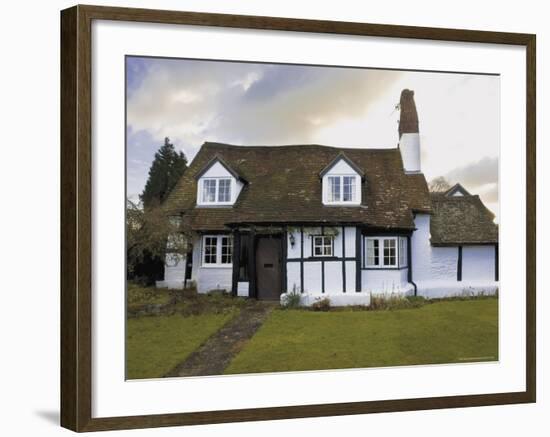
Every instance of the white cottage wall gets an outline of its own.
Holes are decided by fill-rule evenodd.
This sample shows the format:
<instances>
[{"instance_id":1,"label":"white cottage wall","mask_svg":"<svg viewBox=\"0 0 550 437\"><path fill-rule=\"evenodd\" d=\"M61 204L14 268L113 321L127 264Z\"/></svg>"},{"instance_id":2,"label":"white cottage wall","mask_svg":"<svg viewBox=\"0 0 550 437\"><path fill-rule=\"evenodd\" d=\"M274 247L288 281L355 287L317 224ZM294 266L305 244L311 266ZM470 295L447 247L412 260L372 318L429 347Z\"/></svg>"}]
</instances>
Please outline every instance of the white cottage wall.
<instances>
[{"instance_id":1,"label":"white cottage wall","mask_svg":"<svg viewBox=\"0 0 550 437\"><path fill-rule=\"evenodd\" d=\"M464 246L462 252L462 281L494 281L495 275L495 250L494 246L484 245L482 246Z\"/></svg>"},{"instance_id":2,"label":"white cottage wall","mask_svg":"<svg viewBox=\"0 0 550 437\"><path fill-rule=\"evenodd\" d=\"M200 293L206 293L215 289L221 289L230 292L232 288L232 265L221 267L206 267L202 266L201 252L202 250L202 238L198 237L194 239L193 246L193 257L192 280L194 280L197 285L197 291Z\"/></svg>"},{"instance_id":3,"label":"white cottage wall","mask_svg":"<svg viewBox=\"0 0 550 437\"><path fill-rule=\"evenodd\" d=\"M430 216L426 214L418 214L415 219L416 230L411 238L412 246L413 281L417 284L417 294L429 298L446 297L465 294L493 294L497 292L499 284L494 275L494 246L464 246L462 250L462 280L458 281L457 271L458 267L458 247L435 247L430 244Z\"/></svg>"}]
</instances>

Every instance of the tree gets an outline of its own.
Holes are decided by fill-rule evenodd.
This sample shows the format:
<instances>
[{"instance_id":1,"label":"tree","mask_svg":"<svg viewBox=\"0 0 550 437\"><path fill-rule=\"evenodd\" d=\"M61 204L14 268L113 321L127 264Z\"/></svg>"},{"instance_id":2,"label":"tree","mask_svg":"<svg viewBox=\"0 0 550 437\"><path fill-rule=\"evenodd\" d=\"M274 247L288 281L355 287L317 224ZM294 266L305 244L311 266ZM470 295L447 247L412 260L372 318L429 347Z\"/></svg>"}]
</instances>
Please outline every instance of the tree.
<instances>
[{"instance_id":1,"label":"tree","mask_svg":"<svg viewBox=\"0 0 550 437\"><path fill-rule=\"evenodd\" d=\"M183 152L175 150L168 137L166 137L163 144L155 154L154 160L150 168L147 181L143 192L139 197L145 209L161 204L172 190L182 175L187 167L187 159Z\"/></svg>"},{"instance_id":2,"label":"tree","mask_svg":"<svg viewBox=\"0 0 550 437\"><path fill-rule=\"evenodd\" d=\"M451 188L451 186L449 182L442 175L431 180L428 185L430 192L442 192L446 191Z\"/></svg>"},{"instance_id":3,"label":"tree","mask_svg":"<svg viewBox=\"0 0 550 437\"><path fill-rule=\"evenodd\" d=\"M162 279L165 259L167 251L180 254L186 252L188 239L185 234L181 232L181 224L173 217L168 217L159 205L151 206L145 209L127 199L126 214L126 221L127 235L126 239L127 249L127 278L139 281L147 285L153 285L155 280Z\"/></svg>"}]
</instances>

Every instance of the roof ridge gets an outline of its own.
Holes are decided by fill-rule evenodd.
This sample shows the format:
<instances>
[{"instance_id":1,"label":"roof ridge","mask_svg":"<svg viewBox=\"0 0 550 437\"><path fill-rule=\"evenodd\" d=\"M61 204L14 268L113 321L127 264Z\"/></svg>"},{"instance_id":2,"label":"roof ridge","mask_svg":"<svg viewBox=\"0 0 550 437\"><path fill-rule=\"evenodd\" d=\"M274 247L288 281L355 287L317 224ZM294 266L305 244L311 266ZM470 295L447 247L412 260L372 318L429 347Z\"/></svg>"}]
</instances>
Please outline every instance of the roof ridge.
<instances>
[{"instance_id":1,"label":"roof ridge","mask_svg":"<svg viewBox=\"0 0 550 437\"><path fill-rule=\"evenodd\" d=\"M277 149L284 148L307 147L313 147L329 149L337 151L364 151L364 150L380 152L394 152L399 150L398 147L392 147L390 148L386 147L382 148L378 147L343 147L326 145L313 143L309 144L294 144L272 145L239 145L226 143L205 141L201 147L217 148L217 147L241 149Z\"/></svg>"}]
</instances>

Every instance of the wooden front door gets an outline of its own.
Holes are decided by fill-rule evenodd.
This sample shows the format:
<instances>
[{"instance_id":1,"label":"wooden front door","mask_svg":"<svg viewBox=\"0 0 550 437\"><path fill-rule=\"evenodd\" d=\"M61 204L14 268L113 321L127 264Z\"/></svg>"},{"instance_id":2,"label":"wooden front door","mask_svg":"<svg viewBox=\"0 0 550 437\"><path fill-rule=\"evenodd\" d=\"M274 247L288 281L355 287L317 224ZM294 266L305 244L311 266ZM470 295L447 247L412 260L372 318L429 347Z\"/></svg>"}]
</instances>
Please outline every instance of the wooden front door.
<instances>
[{"instance_id":1,"label":"wooden front door","mask_svg":"<svg viewBox=\"0 0 550 437\"><path fill-rule=\"evenodd\" d=\"M256 250L256 272L257 280L256 287L257 293L257 298L261 300L279 300L282 288L282 241L280 236L262 236L258 238Z\"/></svg>"}]
</instances>

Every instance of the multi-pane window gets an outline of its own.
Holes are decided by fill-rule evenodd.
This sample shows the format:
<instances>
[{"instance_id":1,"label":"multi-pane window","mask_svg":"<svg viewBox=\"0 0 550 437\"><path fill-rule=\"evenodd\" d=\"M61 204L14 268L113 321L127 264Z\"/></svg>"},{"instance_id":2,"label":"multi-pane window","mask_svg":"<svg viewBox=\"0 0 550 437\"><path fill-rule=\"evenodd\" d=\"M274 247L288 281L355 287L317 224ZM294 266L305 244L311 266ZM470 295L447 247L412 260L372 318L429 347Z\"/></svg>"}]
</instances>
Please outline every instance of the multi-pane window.
<instances>
[{"instance_id":1,"label":"multi-pane window","mask_svg":"<svg viewBox=\"0 0 550 437\"><path fill-rule=\"evenodd\" d=\"M232 260L232 239L229 237L221 237L221 263L224 264L231 264Z\"/></svg>"},{"instance_id":2,"label":"multi-pane window","mask_svg":"<svg viewBox=\"0 0 550 437\"><path fill-rule=\"evenodd\" d=\"M333 256L333 236L313 236L313 256Z\"/></svg>"},{"instance_id":3,"label":"multi-pane window","mask_svg":"<svg viewBox=\"0 0 550 437\"><path fill-rule=\"evenodd\" d=\"M231 178L209 178L202 180L202 203L229 203L231 200Z\"/></svg>"},{"instance_id":4,"label":"multi-pane window","mask_svg":"<svg viewBox=\"0 0 550 437\"><path fill-rule=\"evenodd\" d=\"M204 264L217 264L217 236L204 236L203 250L204 254L203 259Z\"/></svg>"},{"instance_id":5,"label":"multi-pane window","mask_svg":"<svg viewBox=\"0 0 550 437\"><path fill-rule=\"evenodd\" d=\"M330 176L329 178L328 176L329 190L329 201L332 202L339 202L340 200L340 185L341 178L338 176Z\"/></svg>"},{"instance_id":6,"label":"multi-pane window","mask_svg":"<svg viewBox=\"0 0 550 437\"><path fill-rule=\"evenodd\" d=\"M393 267L402 267L406 266L406 238L402 237L365 237L365 261L366 267L374 268Z\"/></svg>"},{"instance_id":7,"label":"multi-pane window","mask_svg":"<svg viewBox=\"0 0 550 437\"><path fill-rule=\"evenodd\" d=\"M343 201L346 202L350 202L355 200L355 183L356 179L355 176L344 176L343 179Z\"/></svg>"},{"instance_id":8,"label":"multi-pane window","mask_svg":"<svg viewBox=\"0 0 550 437\"><path fill-rule=\"evenodd\" d=\"M218 194L218 202L229 202L231 197L231 190L230 192L231 184L231 180L229 179L220 179L218 183L219 183Z\"/></svg>"},{"instance_id":9,"label":"multi-pane window","mask_svg":"<svg viewBox=\"0 0 550 437\"><path fill-rule=\"evenodd\" d=\"M395 239L384 239L384 253L383 266L396 266L397 256L397 247Z\"/></svg>"},{"instance_id":10,"label":"multi-pane window","mask_svg":"<svg viewBox=\"0 0 550 437\"><path fill-rule=\"evenodd\" d=\"M379 266L379 239L370 239L370 238L366 240L367 254L367 266Z\"/></svg>"},{"instance_id":11,"label":"multi-pane window","mask_svg":"<svg viewBox=\"0 0 550 437\"><path fill-rule=\"evenodd\" d=\"M328 176L327 179L328 184L327 199L328 203L353 203L358 201L357 186L356 188L357 180L357 176Z\"/></svg>"},{"instance_id":12,"label":"multi-pane window","mask_svg":"<svg viewBox=\"0 0 550 437\"><path fill-rule=\"evenodd\" d=\"M216 201L216 179L204 179L203 182L202 201L205 203L212 203Z\"/></svg>"},{"instance_id":13,"label":"multi-pane window","mask_svg":"<svg viewBox=\"0 0 550 437\"><path fill-rule=\"evenodd\" d=\"M211 236L203 236L203 255L202 257L203 265L232 265L232 253L233 241L231 236L217 235Z\"/></svg>"}]
</instances>

